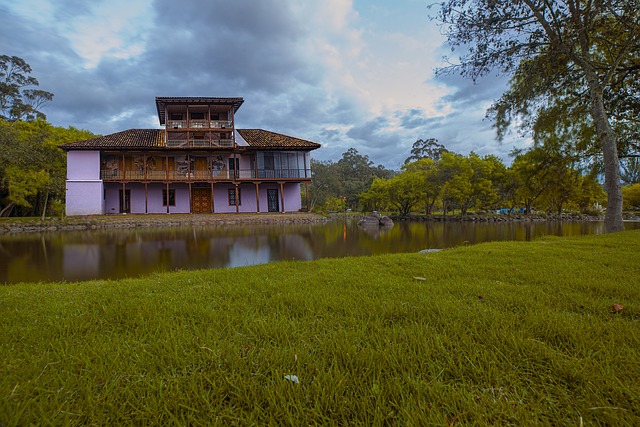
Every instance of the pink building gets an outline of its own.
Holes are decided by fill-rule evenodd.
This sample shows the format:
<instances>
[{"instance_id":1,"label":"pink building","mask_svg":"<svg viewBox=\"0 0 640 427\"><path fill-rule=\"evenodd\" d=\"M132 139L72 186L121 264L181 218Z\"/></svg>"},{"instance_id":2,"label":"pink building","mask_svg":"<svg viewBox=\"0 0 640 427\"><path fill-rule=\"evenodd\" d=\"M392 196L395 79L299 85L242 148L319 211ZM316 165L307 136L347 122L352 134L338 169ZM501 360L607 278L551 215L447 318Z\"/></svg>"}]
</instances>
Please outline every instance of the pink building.
<instances>
[{"instance_id":1,"label":"pink building","mask_svg":"<svg viewBox=\"0 0 640 427\"><path fill-rule=\"evenodd\" d=\"M321 147L316 143L260 129L235 129L235 114L243 102L243 98L175 97L156 97L156 103L159 120L164 129L134 129L61 146L67 153L66 215L82 215L120 213L194 213L293 212L308 208L308 187L311 180L310 151ZM301 195L301 184L306 190L304 204Z\"/></svg>"}]
</instances>

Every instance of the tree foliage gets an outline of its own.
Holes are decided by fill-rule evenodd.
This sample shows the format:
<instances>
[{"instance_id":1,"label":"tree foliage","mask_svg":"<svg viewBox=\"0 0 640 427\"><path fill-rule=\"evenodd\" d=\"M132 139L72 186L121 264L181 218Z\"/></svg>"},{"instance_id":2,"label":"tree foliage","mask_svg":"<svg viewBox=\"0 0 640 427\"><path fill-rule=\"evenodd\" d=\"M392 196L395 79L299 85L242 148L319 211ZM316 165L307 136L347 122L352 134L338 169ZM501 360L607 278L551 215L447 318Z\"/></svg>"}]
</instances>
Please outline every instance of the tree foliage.
<instances>
[{"instance_id":1,"label":"tree foliage","mask_svg":"<svg viewBox=\"0 0 640 427\"><path fill-rule=\"evenodd\" d=\"M7 121L46 119L45 115L39 110L53 99L53 94L49 92L32 88L39 86L37 79L29 75L32 70L29 64L22 58L15 56L0 55L0 118Z\"/></svg>"},{"instance_id":2,"label":"tree foliage","mask_svg":"<svg viewBox=\"0 0 640 427\"><path fill-rule=\"evenodd\" d=\"M437 161L442 157L442 154L448 152L444 145L438 143L438 140L434 138L429 138L425 140L419 139L413 143L410 156L405 160L405 164L425 158Z\"/></svg>"},{"instance_id":3,"label":"tree foliage","mask_svg":"<svg viewBox=\"0 0 640 427\"><path fill-rule=\"evenodd\" d=\"M634 210L640 210L640 183L634 183L636 184L627 185L623 187L623 191L625 203L625 209Z\"/></svg>"},{"instance_id":4,"label":"tree foliage","mask_svg":"<svg viewBox=\"0 0 640 427\"><path fill-rule=\"evenodd\" d=\"M14 214L20 216L42 215L52 202L59 206L63 205L65 194L66 164L65 153L58 147L63 143L87 139L96 136L89 132L72 128L55 127L42 120L9 122L0 119L0 214L5 215Z\"/></svg>"},{"instance_id":5,"label":"tree foliage","mask_svg":"<svg viewBox=\"0 0 640 427\"><path fill-rule=\"evenodd\" d=\"M356 210L359 206L359 195L369 189L375 178L389 178L394 174L380 165L375 166L368 156L361 154L354 148L349 148L337 162L329 161L317 161L312 159L312 168L313 180L310 186L310 191L313 209L334 210L327 204L333 199L345 199L345 207Z\"/></svg>"},{"instance_id":6,"label":"tree foliage","mask_svg":"<svg viewBox=\"0 0 640 427\"><path fill-rule=\"evenodd\" d=\"M368 190L360 195L361 204L367 209L396 211L400 216L421 210L427 215L431 215L439 205L444 215L454 211L466 216L469 210L494 211L505 209L510 212L522 207L528 214L535 210L557 214L562 214L566 209L579 210L585 213L593 214L598 203L602 201L603 190L594 175L584 174L572 167L570 160L553 151L539 147L526 151L515 151L513 163L508 167L494 155L480 156L473 152L466 156L444 151L439 161L425 158L403 165L401 172L390 179L376 178Z\"/></svg>"},{"instance_id":7,"label":"tree foliage","mask_svg":"<svg viewBox=\"0 0 640 427\"><path fill-rule=\"evenodd\" d=\"M605 221L608 232L622 230L622 198L620 186L619 153L631 150L635 140L629 137L637 133L637 89L640 72L640 0L579 1L515 0L507 3L490 0L448 0L440 5L438 16L451 46L465 49L458 64L443 68L440 72L456 71L475 80L495 69L512 74L509 88L492 109L499 135L503 134L514 118L518 117L525 129L533 131L535 140L564 148L564 154L571 151L589 155L601 155L608 198Z\"/></svg>"}]
</instances>

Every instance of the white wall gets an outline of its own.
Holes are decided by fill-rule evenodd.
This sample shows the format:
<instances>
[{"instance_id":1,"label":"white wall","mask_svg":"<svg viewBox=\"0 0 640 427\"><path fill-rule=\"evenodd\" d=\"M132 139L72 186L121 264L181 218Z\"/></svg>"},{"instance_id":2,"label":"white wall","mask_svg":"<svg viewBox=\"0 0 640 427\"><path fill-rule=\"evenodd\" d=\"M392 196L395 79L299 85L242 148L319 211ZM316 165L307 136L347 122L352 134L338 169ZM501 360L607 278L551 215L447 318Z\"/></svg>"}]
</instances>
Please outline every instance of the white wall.
<instances>
[{"instance_id":1,"label":"white wall","mask_svg":"<svg viewBox=\"0 0 640 427\"><path fill-rule=\"evenodd\" d=\"M67 180L100 180L100 151L69 151L67 154Z\"/></svg>"},{"instance_id":2,"label":"white wall","mask_svg":"<svg viewBox=\"0 0 640 427\"><path fill-rule=\"evenodd\" d=\"M93 181L89 181L67 180L66 185L66 215L70 216L103 214L103 182L99 180Z\"/></svg>"}]
</instances>

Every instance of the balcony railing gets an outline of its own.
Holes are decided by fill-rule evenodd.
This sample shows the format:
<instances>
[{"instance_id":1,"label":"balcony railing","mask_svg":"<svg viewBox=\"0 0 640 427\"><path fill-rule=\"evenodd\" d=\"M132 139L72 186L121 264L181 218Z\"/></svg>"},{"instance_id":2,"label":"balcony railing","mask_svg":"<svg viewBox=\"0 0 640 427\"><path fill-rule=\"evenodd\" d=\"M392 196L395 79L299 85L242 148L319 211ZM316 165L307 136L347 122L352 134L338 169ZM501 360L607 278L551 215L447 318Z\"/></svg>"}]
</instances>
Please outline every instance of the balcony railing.
<instances>
[{"instance_id":1,"label":"balcony railing","mask_svg":"<svg viewBox=\"0 0 640 427\"><path fill-rule=\"evenodd\" d=\"M188 120L167 120L166 125L167 129L184 129L188 128L205 129L209 128L218 129L232 129L232 121L226 120L210 120L212 121L197 119Z\"/></svg>"},{"instance_id":2,"label":"balcony railing","mask_svg":"<svg viewBox=\"0 0 640 427\"><path fill-rule=\"evenodd\" d=\"M197 148L208 147L217 147L234 148L234 141L231 139L211 139L213 140L205 139L167 139L167 147L172 147L189 148L193 147Z\"/></svg>"},{"instance_id":3,"label":"balcony railing","mask_svg":"<svg viewBox=\"0 0 640 427\"><path fill-rule=\"evenodd\" d=\"M171 128L176 129L186 128L186 121L184 120L171 120L167 121L167 128Z\"/></svg>"},{"instance_id":4,"label":"balcony railing","mask_svg":"<svg viewBox=\"0 0 640 427\"><path fill-rule=\"evenodd\" d=\"M232 122L230 121L211 121L210 123L210 127L212 128L227 129L232 128Z\"/></svg>"},{"instance_id":5,"label":"balcony railing","mask_svg":"<svg viewBox=\"0 0 640 427\"><path fill-rule=\"evenodd\" d=\"M137 170L133 171L129 170L125 171L117 170L101 170L101 179L107 181L120 181L124 180L137 181L208 181L241 180L268 180L272 179L276 180L287 179L307 179L311 178L311 171L308 169L284 169L278 170L256 169L247 169L229 170L225 169L223 170L194 170L186 172L171 170L167 171L157 170L147 170L146 174L142 171Z\"/></svg>"},{"instance_id":6,"label":"balcony railing","mask_svg":"<svg viewBox=\"0 0 640 427\"><path fill-rule=\"evenodd\" d=\"M191 128L206 128L208 123L208 121L206 120L190 120L188 126Z\"/></svg>"}]
</instances>

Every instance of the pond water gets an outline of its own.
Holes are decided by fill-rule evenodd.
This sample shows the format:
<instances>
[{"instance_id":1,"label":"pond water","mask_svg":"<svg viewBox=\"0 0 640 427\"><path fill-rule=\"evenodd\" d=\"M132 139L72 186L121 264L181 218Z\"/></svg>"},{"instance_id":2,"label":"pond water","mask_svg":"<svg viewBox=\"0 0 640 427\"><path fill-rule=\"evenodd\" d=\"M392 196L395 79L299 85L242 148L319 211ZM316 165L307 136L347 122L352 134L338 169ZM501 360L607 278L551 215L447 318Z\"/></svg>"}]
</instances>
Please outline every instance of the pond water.
<instances>
[{"instance_id":1,"label":"pond water","mask_svg":"<svg viewBox=\"0 0 640 427\"><path fill-rule=\"evenodd\" d=\"M309 260L327 257L341 257L403 252L415 252L425 249L439 249L490 241L518 240L523 241L546 235L567 236L604 233L603 222L512 222L508 223L408 222L396 223L391 229L365 228L358 227L355 221L347 220L320 224L288 225L196 226L155 229L30 233L0 235L0 283L101 279L112 279L144 275L159 271L170 271L182 269L222 268L267 263L280 260ZM626 222L627 229L640 229L640 222Z\"/></svg>"}]
</instances>

